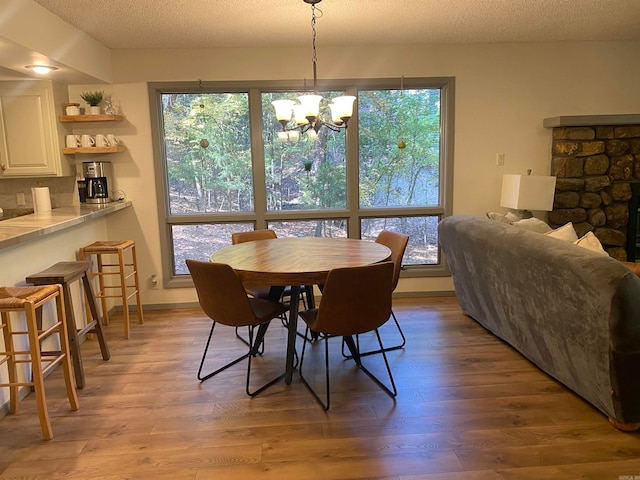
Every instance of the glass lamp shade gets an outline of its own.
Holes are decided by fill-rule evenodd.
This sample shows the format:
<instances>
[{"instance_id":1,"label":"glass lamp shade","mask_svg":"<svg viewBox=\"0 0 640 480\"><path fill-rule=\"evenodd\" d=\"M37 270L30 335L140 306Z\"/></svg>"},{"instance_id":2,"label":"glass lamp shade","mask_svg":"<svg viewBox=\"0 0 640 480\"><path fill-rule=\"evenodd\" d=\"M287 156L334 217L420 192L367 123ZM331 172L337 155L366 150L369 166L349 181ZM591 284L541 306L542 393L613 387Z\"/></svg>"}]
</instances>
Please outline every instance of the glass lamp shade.
<instances>
[{"instance_id":1,"label":"glass lamp shade","mask_svg":"<svg viewBox=\"0 0 640 480\"><path fill-rule=\"evenodd\" d=\"M300 136L300 132L297 130L292 130L287 132L289 141L295 141L299 140Z\"/></svg>"},{"instance_id":2,"label":"glass lamp shade","mask_svg":"<svg viewBox=\"0 0 640 480\"><path fill-rule=\"evenodd\" d=\"M332 120L334 124L338 125L338 126L343 124L343 121L341 117L341 113L340 106L334 103L329 104Z\"/></svg>"},{"instance_id":3,"label":"glass lamp shade","mask_svg":"<svg viewBox=\"0 0 640 480\"><path fill-rule=\"evenodd\" d=\"M295 124L299 126L302 125L307 124L309 123L304 113L304 106L300 104L297 104L293 106L294 117L295 119Z\"/></svg>"},{"instance_id":4,"label":"glass lamp shade","mask_svg":"<svg viewBox=\"0 0 640 480\"><path fill-rule=\"evenodd\" d=\"M278 131L277 133L278 141L280 142L284 142L288 141L289 138L288 133L287 131Z\"/></svg>"},{"instance_id":5,"label":"glass lamp shade","mask_svg":"<svg viewBox=\"0 0 640 480\"><path fill-rule=\"evenodd\" d=\"M298 96L301 106L301 110L305 117L311 117L316 118L319 114L319 106L322 96L318 95L304 95L299 97Z\"/></svg>"},{"instance_id":6,"label":"glass lamp shade","mask_svg":"<svg viewBox=\"0 0 640 480\"><path fill-rule=\"evenodd\" d=\"M271 103L275 107L276 117L278 121L283 121L288 122L291 118L292 114L292 110L295 102L291 100L276 100Z\"/></svg>"},{"instance_id":7,"label":"glass lamp shade","mask_svg":"<svg viewBox=\"0 0 640 480\"><path fill-rule=\"evenodd\" d=\"M353 110L353 105L356 98L355 96L341 96L333 99L333 103L330 105L332 113L332 117L336 122L336 116L340 119L348 119L352 116Z\"/></svg>"},{"instance_id":8,"label":"glass lamp shade","mask_svg":"<svg viewBox=\"0 0 640 480\"><path fill-rule=\"evenodd\" d=\"M554 176L543 176L503 175L501 198L500 206L517 210L526 210L551 211L553 207L556 179Z\"/></svg>"}]
</instances>

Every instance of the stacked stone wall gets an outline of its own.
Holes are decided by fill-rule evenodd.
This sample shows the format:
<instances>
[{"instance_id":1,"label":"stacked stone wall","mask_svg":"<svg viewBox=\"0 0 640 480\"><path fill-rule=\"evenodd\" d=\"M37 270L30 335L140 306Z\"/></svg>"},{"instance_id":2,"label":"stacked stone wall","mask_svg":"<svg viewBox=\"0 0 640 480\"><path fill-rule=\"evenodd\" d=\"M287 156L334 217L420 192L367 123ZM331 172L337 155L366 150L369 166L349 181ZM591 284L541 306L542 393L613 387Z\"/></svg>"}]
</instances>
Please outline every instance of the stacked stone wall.
<instances>
[{"instance_id":1,"label":"stacked stone wall","mask_svg":"<svg viewBox=\"0 0 640 480\"><path fill-rule=\"evenodd\" d=\"M596 235L609 255L620 260L626 260L627 231L629 220L629 201L632 196L631 183L640 182L640 124L619 126L557 127L553 129L552 162L552 174L557 177L553 211L548 213L548 223L555 228L572 221L579 237L592 230Z\"/></svg>"}]
</instances>

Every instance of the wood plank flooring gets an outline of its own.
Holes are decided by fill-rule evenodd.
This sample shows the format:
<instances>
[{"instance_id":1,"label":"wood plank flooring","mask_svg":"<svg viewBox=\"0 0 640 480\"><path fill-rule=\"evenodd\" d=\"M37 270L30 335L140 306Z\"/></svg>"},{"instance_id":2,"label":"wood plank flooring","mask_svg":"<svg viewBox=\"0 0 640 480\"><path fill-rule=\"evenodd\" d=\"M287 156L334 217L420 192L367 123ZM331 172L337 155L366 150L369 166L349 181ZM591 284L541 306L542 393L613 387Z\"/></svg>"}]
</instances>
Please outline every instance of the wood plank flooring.
<instances>
[{"instance_id":1,"label":"wood plank flooring","mask_svg":"<svg viewBox=\"0 0 640 480\"><path fill-rule=\"evenodd\" d=\"M295 374L291 386L281 381L253 400L244 394L245 362L201 384L195 375L211 322L197 309L145 312L146 324L132 323L131 339L122 339L122 317L117 315L106 329L112 356L108 362L102 361L96 339L82 344L87 386L79 392L80 410L72 413L65 398L60 368L46 380L48 403L55 438L48 442L41 439L33 394L20 402L20 412L0 419L0 479L169 479L173 480L248 479L512 480L553 479L623 480L640 477L640 434L616 431L598 411L533 366L519 354L463 314L453 297L394 300L394 310L408 338L405 349L388 354L400 394L394 401L351 362L342 361L339 340L332 341L332 406L328 414L318 405ZM284 365L285 329L275 322L268 331L266 355L255 360L255 385L282 371ZM229 328L221 326L214 336L217 359L230 359L245 349ZM388 322L382 336L389 342L396 341L394 326ZM312 373L317 346L305 362L305 371ZM366 357L372 370L382 366L379 357Z\"/></svg>"}]
</instances>

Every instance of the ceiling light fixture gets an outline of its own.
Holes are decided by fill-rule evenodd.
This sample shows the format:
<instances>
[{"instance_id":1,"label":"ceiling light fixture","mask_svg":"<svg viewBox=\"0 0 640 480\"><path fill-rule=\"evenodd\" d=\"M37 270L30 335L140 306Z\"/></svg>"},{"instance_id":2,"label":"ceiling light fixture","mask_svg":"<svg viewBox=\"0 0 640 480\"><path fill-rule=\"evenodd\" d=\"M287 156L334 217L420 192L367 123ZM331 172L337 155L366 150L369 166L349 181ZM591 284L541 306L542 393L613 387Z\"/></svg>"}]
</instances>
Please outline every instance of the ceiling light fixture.
<instances>
[{"instance_id":1,"label":"ceiling light fixture","mask_svg":"<svg viewBox=\"0 0 640 480\"><path fill-rule=\"evenodd\" d=\"M24 67L38 74L47 74L58 69L58 68L53 66L47 65L27 65Z\"/></svg>"},{"instance_id":2,"label":"ceiling light fixture","mask_svg":"<svg viewBox=\"0 0 640 480\"><path fill-rule=\"evenodd\" d=\"M351 118L353 110L354 96L342 96L334 98L330 106L332 122L325 121L320 114L320 103L322 96L317 94L317 72L316 31L316 5L323 0L302 0L306 3L311 5L312 47L313 82L313 94L298 96L299 104L292 100L277 100L272 102L276 112L276 116L282 127L282 131L278 132L278 137L280 141L294 140L298 138L300 133L306 133L312 138L316 138L323 125L336 132L347 128L347 122Z\"/></svg>"}]
</instances>

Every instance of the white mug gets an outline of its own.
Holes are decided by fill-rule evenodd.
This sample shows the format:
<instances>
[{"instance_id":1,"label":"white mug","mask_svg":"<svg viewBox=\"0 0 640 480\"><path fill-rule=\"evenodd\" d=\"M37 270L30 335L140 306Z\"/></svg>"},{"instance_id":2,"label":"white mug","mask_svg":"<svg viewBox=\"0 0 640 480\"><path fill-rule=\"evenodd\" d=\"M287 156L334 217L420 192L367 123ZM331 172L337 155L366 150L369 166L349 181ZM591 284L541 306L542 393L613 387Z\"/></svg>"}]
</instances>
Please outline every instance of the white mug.
<instances>
[{"instance_id":1,"label":"white mug","mask_svg":"<svg viewBox=\"0 0 640 480\"><path fill-rule=\"evenodd\" d=\"M66 109L66 115L71 116L79 115L80 114L80 110L78 106L67 106Z\"/></svg>"},{"instance_id":2,"label":"white mug","mask_svg":"<svg viewBox=\"0 0 640 480\"><path fill-rule=\"evenodd\" d=\"M85 134L81 136L81 146L84 147L91 147L95 145L95 139L90 135Z\"/></svg>"},{"instance_id":3,"label":"white mug","mask_svg":"<svg viewBox=\"0 0 640 480\"><path fill-rule=\"evenodd\" d=\"M108 145L113 146L117 146L119 143L119 139L113 134L108 134L106 137L106 138Z\"/></svg>"},{"instance_id":4,"label":"white mug","mask_svg":"<svg viewBox=\"0 0 640 480\"><path fill-rule=\"evenodd\" d=\"M95 145L98 147L104 147L109 146L109 143L106 136L103 134L97 134L95 137Z\"/></svg>"},{"instance_id":5,"label":"white mug","mask_svg":"<svg viewBox=\"0 0 640 480\"><path fill-rule=\"evenodd\" d=\"M69 148L77 148L80 144L80 139L78 135L66 135L66 147Z\"/></svg>"}]
</instances>

